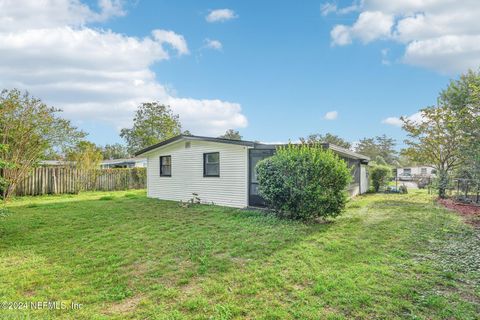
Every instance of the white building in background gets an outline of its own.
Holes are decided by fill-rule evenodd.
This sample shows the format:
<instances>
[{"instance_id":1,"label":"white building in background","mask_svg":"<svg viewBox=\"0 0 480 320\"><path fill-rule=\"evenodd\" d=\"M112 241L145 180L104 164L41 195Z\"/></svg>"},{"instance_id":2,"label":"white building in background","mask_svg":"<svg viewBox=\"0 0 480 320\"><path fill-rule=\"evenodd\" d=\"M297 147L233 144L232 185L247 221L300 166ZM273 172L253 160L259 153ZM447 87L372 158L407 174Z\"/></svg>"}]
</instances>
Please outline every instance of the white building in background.
<instances>
[{"instance_id":1,"label":"white building in background","mask_svg":"<svg viewBox=\"0 0 480 320\"><path fill-rule=\"evenodd\" d=\"M103 160L100 165L101 169L122 168L142 168L147 167L147 159L145 158L126 158L128 159L123 159Z\"/></svg>"},{"instance_id":2,"label":"white building in background","mask_svg":"<svg viewBox=\"0 0 480 320\"><path fill-rule=\"evenodd\" d=\"M427 165L423 165L425 166L415 166L409 167L397 168L397 178L399 178L410 175L410 176L415 177L430 177L436 174L436 169L431 166Z\"/></svg>"}]
</instances>

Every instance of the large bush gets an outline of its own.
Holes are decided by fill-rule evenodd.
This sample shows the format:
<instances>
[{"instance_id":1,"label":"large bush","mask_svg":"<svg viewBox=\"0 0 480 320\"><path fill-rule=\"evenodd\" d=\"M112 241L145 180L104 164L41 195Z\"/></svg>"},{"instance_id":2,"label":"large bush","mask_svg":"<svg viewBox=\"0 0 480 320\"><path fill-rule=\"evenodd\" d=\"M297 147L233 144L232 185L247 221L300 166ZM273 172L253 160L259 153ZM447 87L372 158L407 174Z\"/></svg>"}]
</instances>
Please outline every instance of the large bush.
<instances>
[{"instance_id":1,"label":"large bush","mask_svg":"<svg viewBox=\"0 0 480 320\"><path fill-rule=\"evenodd\" d=\"M290 145L278 149L275 155L258 163L256 169L258 174L259 188L259 193L265 200L268 206L273 209L280 215L293 219L310 220L320 217L324 218L338 216L344 208L347 200L346 189L351 180L351 173L346 163L329 150L324 150L320 146L310 145Z\"/></svg>"},{"instance_id":2,"label":"large bush","mask_svg":"<svg viewBox=\"0 0 480 320\"><path fill-rule=\"evenodd\" d=\"M370 175L373 186L375 190L375 192L378 192L380 188L387 185L389 180L390 179L392 174L392 170L389 166L381 165L376 165L371 167L370 168Z\"/></svg>"}]
</instances>

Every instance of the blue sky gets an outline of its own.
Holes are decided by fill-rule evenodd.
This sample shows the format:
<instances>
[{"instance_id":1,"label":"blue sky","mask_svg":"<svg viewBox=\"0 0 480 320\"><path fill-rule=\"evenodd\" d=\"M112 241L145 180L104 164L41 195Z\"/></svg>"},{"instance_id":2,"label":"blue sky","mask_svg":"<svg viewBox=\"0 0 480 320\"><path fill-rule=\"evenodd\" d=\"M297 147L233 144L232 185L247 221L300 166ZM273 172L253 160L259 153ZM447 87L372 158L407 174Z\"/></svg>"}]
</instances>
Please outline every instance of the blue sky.
<instances>
[{"instance_id":1,"label":"blue sky","mask_svg":"<svg viewBox=\"0 0 480 320\"><path fill-rule=\"evenodd\" d=\"M119 142L118 129L129 125L135 104L146 99L165 101L184 119L184 128L201 135L214 135L231 127L239 130L245 139L275 142L293 140L311 133L335 133L351 141L384 133L401 141L405 136L393 119L384 123L387 118L413 115L421 108L435 103L438 92L447 85L449 80L468 68L477 66L478 58L473 58L460 65L450 62L479 51L478 47L468 48L455 55L448 52L454 42L478 27L461 25L453 31L450 25L438 25L434 32L413 19L435 23L454 13L451 8L428 5L413 8L408 4L391 7L378 1L351 2L299 1L145 1L127 2L110 0L81 2L65 0L66 19L57 21L53 17L59 13L48 9L27 26L7 28L1 32L24 39L30 29L46 35L45 48L51 48L52 61L33 55L28 57L36 68L48 71L45 78L25 69L25 76L19 78L18 72L0 79L4 87L17 86L58 107L65 109L65 115L89 133L89 139L100 144ZM208 21L207 16L218 9L228 9L232 16L220 21ZM458 5L455 10L480 9L472 1L465 1L466 6ZM4 10L4 16L9 15L21 23L14 10ZM326 112L336 112L335 119L325 120ZM58 48L63 46L78 48L72 53ZM130 93L130 80L134 81L136 89ZM31 3L32 15L38 9ZM153 30L163 30L155 37ZM43 17L54 21L41 21ZM67 89L65 83L73 84Z\"/></svg>"}]
</instances>

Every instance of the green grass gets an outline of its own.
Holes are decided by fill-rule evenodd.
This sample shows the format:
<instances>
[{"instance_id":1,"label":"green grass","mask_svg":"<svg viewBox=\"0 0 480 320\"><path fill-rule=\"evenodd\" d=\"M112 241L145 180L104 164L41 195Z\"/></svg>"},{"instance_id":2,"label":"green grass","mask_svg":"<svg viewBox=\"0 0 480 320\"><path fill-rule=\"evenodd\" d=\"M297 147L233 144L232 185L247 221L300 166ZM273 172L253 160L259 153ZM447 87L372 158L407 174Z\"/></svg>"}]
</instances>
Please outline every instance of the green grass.
<instances>
[{"instance_id":1,"label":"green grass","mask_svg":"<svg viewBox=\"0 0 480 320\"><path fill-rule=\"evenodd\" d=\"M423 191L414 191L407 195L371 195L360 197L349 203L346 213L332 222L321 224L306 224L281 220L258 212L203 205L181 208L178 203L146 198L143 191L130 191L14 199L8 206L9 213L0 219L0 302L17 301L62 301L68 306L72 301L83 305L79 310L0 310L0 316L22 319L30 318L107 319L303 319L478 319L480 294L479 269L479 234L454 214L440 208Z\"/></svg>"}]
</instances>

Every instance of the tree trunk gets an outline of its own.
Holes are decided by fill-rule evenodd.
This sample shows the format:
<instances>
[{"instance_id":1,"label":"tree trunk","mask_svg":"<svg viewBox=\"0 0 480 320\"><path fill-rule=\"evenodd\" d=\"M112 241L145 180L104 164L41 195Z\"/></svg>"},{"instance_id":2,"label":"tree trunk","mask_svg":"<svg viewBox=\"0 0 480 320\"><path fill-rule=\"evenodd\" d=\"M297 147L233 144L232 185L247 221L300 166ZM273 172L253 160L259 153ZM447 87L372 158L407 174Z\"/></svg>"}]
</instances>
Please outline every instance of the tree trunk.
<instances>
[{"instance_id":1,"label":"tree trunk","mask_svg":"<svg viewBox=\"0 0 480 320\"><path fill-rule=\"evenodd\" d=\"M446 197L446 192L448 185L448 173L446 170L442 169L440 170L439 171L439 196L441 199L445 199Z\"/></svg>"},{"instance_id":2,"label":"tree trunk","mask_svg":"<svg viewBox=\"0 0 480 320\"><path fill-rule=\"evenodd\" d=\"M3 199L6 203L10 196L14 194L16 187L16 183L13 182L8 185L8 186L5 190L3 195Z\"/></svg>"}]
</instances>

